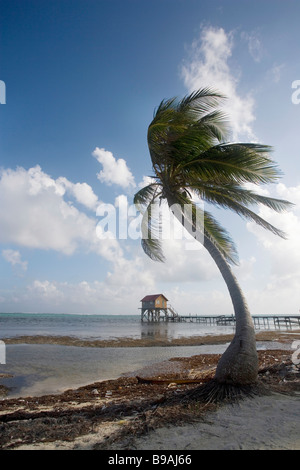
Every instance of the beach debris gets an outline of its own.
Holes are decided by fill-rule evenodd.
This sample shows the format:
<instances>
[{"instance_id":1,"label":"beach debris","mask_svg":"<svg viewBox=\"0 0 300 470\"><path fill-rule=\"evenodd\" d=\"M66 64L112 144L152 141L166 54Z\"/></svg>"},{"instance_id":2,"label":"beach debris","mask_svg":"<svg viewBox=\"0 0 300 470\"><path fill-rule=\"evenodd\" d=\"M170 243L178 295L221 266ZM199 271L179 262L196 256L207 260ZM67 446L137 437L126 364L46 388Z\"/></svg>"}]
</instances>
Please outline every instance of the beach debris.
<instances>
[{"instance_id":1,"label":"beach debris","mask_svg":"<svg viewBox=\"0 0 300 470\"><path fill-rule=\"evenodd\" d=\"M168 384L173 383L177 386L179 384L194 384L192 383L198 384L204 381L203 378L199 379L188 379L190 378L185 379L181 379L165 378L166 379L160 378L146 378L138 376L135 377L138 381L138 383L153 384Z\"/></svg>"},{"instance_id":2,"label":"beach debris","mask_svg":"<svg viewBox=\"0 0 300 470\"><path fill-rule=\"evenodd\" d=\"M170 389L172 389L177 388L177 384L174 382L170 382L172 383L169 383L167 388Z\"/></svg>"},{"instance_id":3,"label":"beach debris","mask_svg":"<svg viewBox=\"0 0 300 470\"><path fill-rule=\"evenodd\" d=\"M191 381L187 375L192 368L194 374L203 363L203 376L205 376L209 364L214 365L210 355L198 356L186 358L180 361L188 366L177 375L151 376L156 382L139 382L135 376L118 378L112 381L105 381L91 385L69 390L59 395L47 395L39 397L23 397L0 400L0 449L13 449L25 444L54 445L68 445L77 437L84 436L110 425L97 444L97 449L111 449L113 445L118 445L118 438L122 444L128 436L128 446L132 445L131 437L166 423L185 423L189 419L193 420L215 405L204 402L192 402L184 392L195 389L196 381ZM259 384L263 384L267 390L300 395L300 371L291 361L289 350L258 350L260 370L259 375ZM167 390L168 384L176 383L177 388ZM91 399L93 390L97 390L100 394ZM228 445L235 444L234 440L228 439ZM288 374L278 372L286 369ZM102 400L108 391L107 399ZM78 445L75 439L74 446Z\"/></svg>"},{"instance_id":4,"label":"beach debris","mask_svg":"<svg viewBox=\"0 0 300 470\"><path fill-rule=\"evenodd\" d=\"M121 425L127 424L127 420L123 419L121 421L120 419L117 423L117 424L123 426Z\"/></svg>"},{"instance_id":5,"label":"beach debris","mask_svg":"<svg viewBox=\"0 0 300 470\"><path fill-rule=\"evenodd\" d=\"M92 392L94 395L99 395L99 391L97 389L93 389Z\"/></svg>"},{"instance_id":6,"label":"beach debris","mask_svg":"<svg viewBox=\"0 0 300 470\"><path fill-rule=\"evenodd\" d=\"M111 390L107 390L105 396L105 398L108 398L112 396L112 391Z\"/></svg>"}]
</instances>

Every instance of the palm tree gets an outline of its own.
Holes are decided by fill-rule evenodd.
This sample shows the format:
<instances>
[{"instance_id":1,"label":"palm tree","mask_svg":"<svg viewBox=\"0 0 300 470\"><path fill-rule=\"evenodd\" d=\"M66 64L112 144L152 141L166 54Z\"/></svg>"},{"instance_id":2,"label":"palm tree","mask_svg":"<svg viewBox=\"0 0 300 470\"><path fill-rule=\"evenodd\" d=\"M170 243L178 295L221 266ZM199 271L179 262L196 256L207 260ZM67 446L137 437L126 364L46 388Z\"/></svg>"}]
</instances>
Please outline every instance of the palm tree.
<instances>
[{"instance_id":1,"label":"palm tree","mask_svg":"<svg viewBox=\"0 0 300 470\"><path fill-rule=\"evenodd\" d=\"M258 363L254 327L246 301L237 280L232 271L231 266L237 263L237 253L233 242L228 233L209 212L198 207L195 201L195 197L207 203L231 210L244 218L250 219L266 229L284 238L284 233L260 217L253 206L261 204L278 212L288 209L290 202L261 195L249 188L246 183L267 184L276 181L281 174L269 155L271 150L269 146L253 143L226 143L228 132L226 117L217 107L224 96L208 88L204 88L187 96L180 100L174 98L162 101L156 110L152 121L149 126L147 139L154 172L152 182L134 195L134 203L143 215L142 222L142 246L146 254L153 260L164 261L161 242L156 233L158 226L155 220L153 206L165 200L177 219L194 238L200 233L203 244L217 265L226 284L233 304L236 322L236 331L232 341L218 363L214 380L215 385L247 386L256 382L258 369ZM196 221L200 210L204 222L199 225ZM188 212L184 209L187 203L192 210Z\"/></svg>"}]
</instances>

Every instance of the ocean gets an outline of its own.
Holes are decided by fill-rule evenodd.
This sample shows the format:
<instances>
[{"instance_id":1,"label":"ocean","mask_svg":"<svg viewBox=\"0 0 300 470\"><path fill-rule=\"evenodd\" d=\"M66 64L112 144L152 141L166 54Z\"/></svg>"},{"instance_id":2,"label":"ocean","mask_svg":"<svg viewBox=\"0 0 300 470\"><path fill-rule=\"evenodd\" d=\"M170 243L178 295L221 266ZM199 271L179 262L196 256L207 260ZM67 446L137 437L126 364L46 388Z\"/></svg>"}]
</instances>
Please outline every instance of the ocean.
<instances>
[{"instance_id":1,"label":"ocean","mask_svg":"<svg viewBox=\"0 0 300 470\"><path fill-rule=\"evenodd\" d=\"M10 314L0 313L0 339L5 347L5 363L0 364L0 385L9 388L7 397L33 396L57 393L69 388L73 388L93 382L117 378L125 373L133 373L146 366L166 360L172 357L183 357L206 353L222 353L227 345L171 346L166 347L158 346L151 346L152 339L170 340L174 338L197 336L226 334L234 331L233 326L224 326L206 325L194 323L141 323L140 316L56 314L26 314L18 313ZM48 344L5 344L5 339L23 336L38 336L60 336L78 338L86 340L102 340L127 338L146 339L150 346L138 347L82 347Z\"/></svg>"},{"instance_id":2,"label":"ocean","mask_svg":"<svg viewBox=\"0 0 300 470\"><path fill-rule=\"evenodd\" d=\"M232 326L226 327L200 324L198 323L167 323L163 322L157 323L151 323L141 322L139 315L95 315L73 314L34 314L14 313L12 314L0 313L0 339L4 340L5 338L21 336L47 335L52 336L69 336L87 340L92 339L104 340L126 338L149 338L153 337L170 340L170 339L189 336L213 334L231 333L233 330Z\"/></svg>"}]
</instances>

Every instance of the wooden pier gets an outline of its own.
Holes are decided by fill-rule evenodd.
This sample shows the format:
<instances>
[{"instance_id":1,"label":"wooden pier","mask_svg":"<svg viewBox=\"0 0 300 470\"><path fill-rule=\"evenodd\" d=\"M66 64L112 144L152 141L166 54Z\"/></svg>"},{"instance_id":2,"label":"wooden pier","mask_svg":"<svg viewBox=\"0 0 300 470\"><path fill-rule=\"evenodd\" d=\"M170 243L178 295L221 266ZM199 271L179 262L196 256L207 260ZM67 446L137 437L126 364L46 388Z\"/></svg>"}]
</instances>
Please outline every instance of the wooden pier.
<instances>
[{"instance_id":1,"label":"wooden pier","mask_svg":"<svg viewBox=\"0 0 300 470\"><path fill-rule=\"evenodd\" d=\"M141 321L150 323L155 322L184 322L199 323L209 325L224 326L235 326L235 315L181 315L169 304L168 306L168 299L162 294L146 295L141 301L142 302L141 313ZM264 328L265 329L285 327L286 328L291 328L295 326L300 328L300 315L252 315L253 322L256 329Z\"/></svg>"},{"instance_id":2,"label":"wooden pier","mask_svg":"<svg viewBox=\"0 0 300 470\"><path fill-rule=\"evenodd\" d=\"M235 323L235 317L233 316L228 316L222 315L214 316L206 315L208 316L192 315L184 316L178 315L178 316L175 321L182 322L186 322L201 323L213 325L214 324L218 325L233 324Z\"/></svg>"},{"instance_id":3,"label":"wooden pier","mask_svg":"<svg viewBox=\"0 0 300 470\"><path fill-rule=\"evenodd\" d=\"M163 315L148 315L147 318L143 317L141 321L149 321L147 322L157 321L172 322L195 323L220 326L234 326L236 321L234 315L227 316L225 315L218 315L214 316L210 315L180 315L168 308L164 310ZM286 327L284 328L300 327L300 316L292 315L253 315L252 317L255 329L272 329Z\"/></svg>"},{"instance_id":4,"label":"wooden pier","mask_svg":"<svg viewBox=\"0 0 300 470\"><path fill-rule=\"evenodd\" d=\"M291 328L294 326L299 326L300 329L300 316L294 315L255 315L253 316L252 316L254 324L256 328L260 328L262 326L265 328L270 328L270 325L279 328L284 325L287 328Z\"/></svg>"},{"instance_id":5,"label":"wooden pier","mask_svg":"<svg viewBox=\"0 0 300 470\"><path fill-rule=\"evenodd\" d=\"M253 315L252 317L254 325L256 329L263 328L279 328L283 326L287 328L291 328L294 326L300 326L300 316L292 315ZM223 326L226 325L235 325L235 318L233 315L229 316L222 315L214 316L206 316L190 315L188 316L178 316L176 321L183 322L192 322Z\"/></svg>"}]
</instances>

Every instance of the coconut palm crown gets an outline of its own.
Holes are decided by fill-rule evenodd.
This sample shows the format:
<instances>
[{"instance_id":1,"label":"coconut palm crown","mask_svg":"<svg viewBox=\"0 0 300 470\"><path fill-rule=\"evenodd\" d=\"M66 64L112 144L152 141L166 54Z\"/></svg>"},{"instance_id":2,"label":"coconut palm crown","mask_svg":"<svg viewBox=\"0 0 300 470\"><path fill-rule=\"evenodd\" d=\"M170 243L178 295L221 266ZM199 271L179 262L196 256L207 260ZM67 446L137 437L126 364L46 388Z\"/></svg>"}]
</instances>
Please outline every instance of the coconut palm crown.
<instances>
[{"instance_id":1,"label":"coconut palm crown","mask_svg":"<svg viewBox=\"0 0 300 470\"><path fill-rule=\"evenodd\" d=\"M196 229L201 231L203 244L216 263L227 285L233 304L236 320L236 332L233 340L219 362L215 378L220 383L248 384L255 382L258 368L254 329L245 298L231 269L231 265L238 263L235 245L228 233L208 211L197 207L195 199L199 198L206 203L230 210L283 238L284 233L259 216L254 207L261 204L278 212L286 210L291 204L287 201L264 196L249 188L248 182L253 184L249 186L273 183L280 177L280 171L270 157L271 146L254 143L231 143L226 141L229 133L226 117L218 108L220 101L226 98L219 93L208 88L203 88L179 100L175 98L163 100L155 111L153 119L149 126L147 139L154 173L152 183L138 191L134 197L134 202L143 215L142 224L142 246L146 254L153 260L164 261L161 243L157 233L157 225L153 218L152 206L164 199L170 208L176 206L179 210L173 212L175 216L194 237ZM203 225L195 227L195 213L202 210ZM191 206L190 218L184 209L187 204Z\"/></svg>"}]
</instances>

